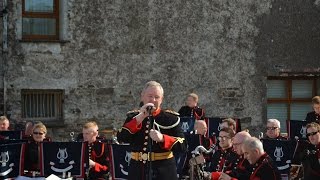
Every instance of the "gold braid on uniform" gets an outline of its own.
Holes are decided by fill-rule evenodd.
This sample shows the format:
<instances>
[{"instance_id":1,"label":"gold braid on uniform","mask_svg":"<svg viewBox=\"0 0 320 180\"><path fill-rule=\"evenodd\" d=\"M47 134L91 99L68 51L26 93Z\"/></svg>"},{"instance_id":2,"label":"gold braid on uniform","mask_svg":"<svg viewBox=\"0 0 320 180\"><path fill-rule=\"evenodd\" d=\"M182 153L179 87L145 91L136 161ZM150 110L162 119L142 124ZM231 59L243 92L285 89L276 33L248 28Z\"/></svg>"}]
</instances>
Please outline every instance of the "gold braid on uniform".
<instances>
[{"instance_id":1,"label":"gold braid on uniform","mask_svg":"<svg viewBox=\"0 0 320 180\"><path fill-rule=\"evenodd\" d=\"M159 130L159 127L163 129L170 129L177 126L180 122L180 119L179 116L177 122L172 125L168 126L163 126L155 122L154 123L158 128Z\"/></svg>"},{"instance_id":2,"label":"gold braid on uniform","mask_svg":"<svg viewBox=\"0 0 320 180\"><path fill-rule=\"evenodd\" d=\"M184 140L185 142L185 138L178 137L174 137L176 140L172 145L170 148L171 150L173 146L178 142L181 144L183 143Z\"/></svg>"}]
</instances>

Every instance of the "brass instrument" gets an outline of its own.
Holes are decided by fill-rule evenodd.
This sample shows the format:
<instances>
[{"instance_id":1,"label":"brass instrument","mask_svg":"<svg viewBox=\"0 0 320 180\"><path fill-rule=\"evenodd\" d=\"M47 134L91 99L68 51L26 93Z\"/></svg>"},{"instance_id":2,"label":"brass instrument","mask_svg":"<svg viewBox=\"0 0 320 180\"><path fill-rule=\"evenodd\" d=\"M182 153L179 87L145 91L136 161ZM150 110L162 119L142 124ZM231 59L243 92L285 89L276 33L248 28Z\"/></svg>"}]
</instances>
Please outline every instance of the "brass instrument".
<instances>
[{"instance_id":1,"label":"brass instrument","mask_svg":"<svg viewBox=\"0 0 320 180\"><path fill-rule=\"evenodd\" d=\"M190 167L190 180L205 180L212 176L211 175L209 172L209 174L202 169L204 169L203 167L205 163L205 160L202 153L209 154L209 153L213 153L214 155L216 146L214 143L208 150L205 147L201 146L197 146L194 151L190 152L192 153L192 157L189 161Z\"/></svg>"}]
</instances>

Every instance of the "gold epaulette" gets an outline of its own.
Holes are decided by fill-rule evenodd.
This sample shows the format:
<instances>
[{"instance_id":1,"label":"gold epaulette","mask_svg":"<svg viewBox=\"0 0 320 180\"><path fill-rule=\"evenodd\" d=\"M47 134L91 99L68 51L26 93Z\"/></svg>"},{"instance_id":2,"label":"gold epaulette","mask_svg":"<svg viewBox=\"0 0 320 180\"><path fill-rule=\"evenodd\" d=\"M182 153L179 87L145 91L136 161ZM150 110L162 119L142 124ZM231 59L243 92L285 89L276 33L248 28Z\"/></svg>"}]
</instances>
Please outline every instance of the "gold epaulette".
<instances>
[{"instance_id":1,"label":"gold epaulette","mask_svg":"<svg viewBox=\"0 0 320 180\"><path fill-rule=\"evenodd\" d=\"M130 114L135 113L139 113L141 111L137 109L133 110L129 111L128 110L127 115Z\"/></svg>"},{"instance_id":2,"label":"gold epaulette","mask_svg":"<svg viewBox=\"0 0 320 180\"><path fill-rule=\"evenodd\" d=\"M163 110L166 112L177 116L181 115L179 113L172 110L166 109L168 110Z\"/></svg>"}]
</instances>

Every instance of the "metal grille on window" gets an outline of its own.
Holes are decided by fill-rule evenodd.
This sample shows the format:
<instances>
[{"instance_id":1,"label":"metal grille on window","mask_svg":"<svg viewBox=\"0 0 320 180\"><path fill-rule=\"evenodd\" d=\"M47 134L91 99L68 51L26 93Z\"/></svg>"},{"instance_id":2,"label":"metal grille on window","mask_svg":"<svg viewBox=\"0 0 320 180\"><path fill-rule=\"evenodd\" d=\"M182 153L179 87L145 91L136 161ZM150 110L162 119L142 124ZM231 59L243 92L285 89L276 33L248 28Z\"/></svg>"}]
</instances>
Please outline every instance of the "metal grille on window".
<instances>
[{"instance_id":1,"label":"metal grille on window","mask_svg":"<svg viewBox=\"0 0 320 180\"><path fill-rule=\"evenodd\" d=\"M23 118L29 119L50 120L58 120L62 118L62 90L50 91L42 90L44 91L38 90L33 91L31 90L23 90L22 93L22 114Z\"/></svg>"}]
</instances>

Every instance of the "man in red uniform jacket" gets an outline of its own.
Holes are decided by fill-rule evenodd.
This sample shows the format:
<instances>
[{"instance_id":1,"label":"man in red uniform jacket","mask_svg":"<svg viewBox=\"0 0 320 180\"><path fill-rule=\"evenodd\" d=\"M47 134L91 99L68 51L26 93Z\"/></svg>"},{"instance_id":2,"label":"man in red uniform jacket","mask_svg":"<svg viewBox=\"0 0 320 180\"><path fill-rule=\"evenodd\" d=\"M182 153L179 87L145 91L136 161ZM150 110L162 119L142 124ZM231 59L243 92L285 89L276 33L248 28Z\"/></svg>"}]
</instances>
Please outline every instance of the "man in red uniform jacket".
<instances>
[{"instance_id":1,"label":"man in red uniform jacket","mask_svg":"<svg viewBox=\"0 0 320 180\"><path fill-rule=\"evenodd\" d=\"M249 162L252 166L252 173L250 176L250 180L280 180L281 176L277 168L273 163L272 159L265 153L262 142L258 139L254 137L252 137L243 142L242 149L244 156Z\"/></svg>"},{"instance_id":2,"label":"man in red uniform jacket","mask_svg":"<svg viewBox=\"0 0 320 180\"><path fill-rule=\"evenodd\" d=\"M186 149L183 132L180 126L178 114L169 111L165 111L160 108L163 98L163 88L158 82L150 81L145 86L141 94L141 100L143 104L139 111L130 112L127 114L127 118L123 126L117 134L117 138L119 142L131 143L131 159L129 169L129 180L143 180L147 179L160 180L168 179L173 180L177 179L176 166L172 151L182 151Z\"/></svg>"},{"instance_id":3,"label":"man in red uniform jacket","mask_svg":"<svg viewBox=\"0 0 320 180\"><path fill-rule=\"evenodd\" d=\"M94 121L90 121L86 123L85 123L83 127L83 140L87 142L88 142L89 148L89 164L90 168L88 178L90 180L99 180L106 179L108 178L109 168L109 156L108 158L109 153L108 150L107 145L97 140L98 132L98 126L96 122Z\"/></svg>"}]
</instances>

